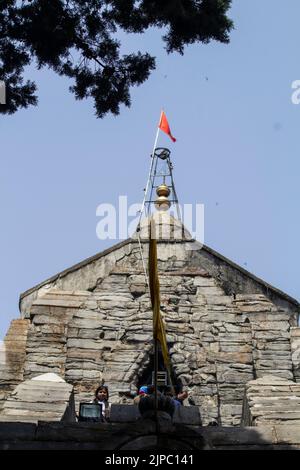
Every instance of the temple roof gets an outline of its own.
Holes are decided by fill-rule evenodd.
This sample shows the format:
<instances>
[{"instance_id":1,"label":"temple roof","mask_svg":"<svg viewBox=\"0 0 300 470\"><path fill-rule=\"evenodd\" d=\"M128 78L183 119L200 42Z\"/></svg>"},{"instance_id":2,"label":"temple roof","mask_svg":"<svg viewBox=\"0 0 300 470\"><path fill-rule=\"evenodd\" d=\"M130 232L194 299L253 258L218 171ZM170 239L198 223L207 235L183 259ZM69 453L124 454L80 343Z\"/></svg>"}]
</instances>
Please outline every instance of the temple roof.
<instances>
[{"instance_id":1,"label":"temple roof","mask_svg":"<svg viewBox=\"0 0 300 470\"><path fill-rule=\"evenodd\" d=\"M229 294L253 292L262 293L273 300L286 302L295 310L299 310L299 302L284 292L261 279L214 250L205 245L203 245L191 237L189 233L179 221L165 213L155 213L155 223L159 230L158 243L169 244L175 243L188 244L191 254L187 263L191 263L194 269L198 263L200 267L205 267L209 275L218 279L225 290ZM91 266L105 258L125 249L130 244L138 245L138 236L136 231L132 237L119 243L60 272L26 291L20 295L20 310L24 313L22 306L24 299L43 288L47 288L54 285L62 279L75 273L78 279L78 271L83 270ZM141 223L139 233L141 244L148 243L148 233L149 221L145 218ZM251 290L246 291L239 287L243 284L251 281ZM89 290L89 286L79 286L82 290L86 289ZM78 289L78 281L75 288Z\"/></svg>"}]
</instances>

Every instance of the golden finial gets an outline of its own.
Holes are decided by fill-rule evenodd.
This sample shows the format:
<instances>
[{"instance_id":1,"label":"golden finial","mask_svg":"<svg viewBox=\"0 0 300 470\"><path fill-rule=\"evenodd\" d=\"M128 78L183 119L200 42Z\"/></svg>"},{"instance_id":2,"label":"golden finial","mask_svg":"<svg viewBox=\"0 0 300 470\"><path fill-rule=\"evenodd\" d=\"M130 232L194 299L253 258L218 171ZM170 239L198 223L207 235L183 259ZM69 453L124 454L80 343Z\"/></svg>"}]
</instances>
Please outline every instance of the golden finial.
<instances>
[{"instance_id":1,"label":"golden finial","mask_svg":"<svg viewBox=\"0 0 300 470\"><path fill-rule=\"evenodd\" d=\"M157 210L166 211L169 209L171 204L169 200L168 201L168 197L170 194L170 188L165 184L161 184L161 185L157 187L156 192L158 196L158 197L154 203Z\"/></svg>"}]
</instances>

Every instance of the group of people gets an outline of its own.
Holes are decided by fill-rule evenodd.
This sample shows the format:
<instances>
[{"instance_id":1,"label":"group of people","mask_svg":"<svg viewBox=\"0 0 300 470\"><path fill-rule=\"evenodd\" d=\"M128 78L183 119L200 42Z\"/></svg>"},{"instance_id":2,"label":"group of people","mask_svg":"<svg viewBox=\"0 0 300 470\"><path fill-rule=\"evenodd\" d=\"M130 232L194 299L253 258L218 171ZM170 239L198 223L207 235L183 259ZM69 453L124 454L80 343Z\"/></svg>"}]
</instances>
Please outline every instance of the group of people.
<instances>
[{"instance_id":1,"label":"group of people","mask_svg":"<svg viewBox=\"0 0 300 470\"><path fill-rule=\"evenodd\" d=\"M184 401L188 395L186 391L182 391L179 387L166 386L162 392L157 391L157 397L155 397L155 387L152 385L145 385L140 388L138 394L134 399L134 403L138 405L141 415L145 415L147 412L151 413L157 407L158 410L163 411L167 413L172 417L176 408L182 406ZM157 403L154 401L157 400Z\"/></svg>"},{"instance_id":2,"label":"group of people","mask_svg":"<svg viewBox=\"0 0 300 470\"><path fill-rule=\"evenodd\" d=\"M174 403L175 406L178 406L183 405L184 400L187 398L188 394L186 391L182 391L177 387L166 386L163 392L158 391L158 395L160 396L162 395L170 397ZM155 390L153 385L144 385L139 388L138 394L134 399L134 404L138 405L141 399L142 398L151 395L155 393Z\"/></svg>"},{"instance_id":3,"label":"group of people","mask_svg":"<svg viewBox=\"0 0 300 470\"><path fill-rule=\"evenodd\" d=\"M183 401L187 398L188 395L186 391L182 391L179 387L166 386L162 392L157 391L157 406L158 410L165 411L172 417L176 407L183 405ZM137 395L132 402L139 407L140 414L143 415L147 412L154 410L156 406L155 401L155 389L154 385L145 385L140 387ZM109 401L109 391L107 385L100 385L95 392L95 397L92 403L97 404L101 406L101 415L102 421L109 422L111 405Z\"/></svg>"}]
</instances>

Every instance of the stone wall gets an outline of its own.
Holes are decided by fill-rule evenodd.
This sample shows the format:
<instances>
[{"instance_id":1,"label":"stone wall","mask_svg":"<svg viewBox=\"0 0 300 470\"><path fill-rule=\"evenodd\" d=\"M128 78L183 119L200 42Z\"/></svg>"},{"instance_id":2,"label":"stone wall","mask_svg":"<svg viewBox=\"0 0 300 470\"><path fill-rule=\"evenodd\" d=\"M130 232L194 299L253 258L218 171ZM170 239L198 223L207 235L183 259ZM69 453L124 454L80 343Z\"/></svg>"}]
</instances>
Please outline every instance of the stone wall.
<instances>
[{"instance_id":1,"label":"stone wall","mask_svg":"<svg viewBox=\"0 0 300 470\"><path fill-rule=\"evenodd\" d=\"M12 320L8 331L5 337L0 353L0 411L4 402L16 385L23 381L24 375L25 351L29 324L29 320L23 319L16 320Z\"/></svg>"},{"instance_id":2,"label":"stone wall","mask_svg":"<svg viewBox=\"0 0 300 470\"><path fill-rule=\"evenodd\" d=\"M283 379L279 377L269 376L251 381L246 385L242 421L243 426L255 426L274 425L291 424L300 429L300 385L291 381Z\"/></svg>"},{"instance_id":3,"label":"stone wall","mask_svg":"<svg viewBox=\"0 0 300 470\"><path fill-rule=\"evenodd\" d=\"M291 328L291 347L292 355L293 369L294 377L296 382L300 382L300 328L298 327L295 327Z\"/></svg>"},{"instance_id":4,"label":"stone wall","mask_svg":"<svg viewBox=\"0 0 300 470\"><path fill-rule=\"evenodd\" d=\"M175 377L188 389L190 402L200 407L203 425L216 424L225 426L240 425L245 383L269 373L293 381L294 373L291 357L291 329L296 323L296 307L283 298L274 302L253 287L254 292L248 293L255 280L242 281L237 289L238 273L230 285L232 276L224 282L224 261L219 261L223 275L218 277L217 260L211 268L213 254L187 249L187 242L177 243L158 242L158 262L161 290L161 309L165 321L172 366ZM152 352L152 315L138 243L132 242L124 244L78 268L67 271L50 284L30 293L23 301L23 308L30 319L26 348L24 378L28 379L46 372L56 372L75 388L76 402L90 400L96 387L104 380L109 386L111 401L115 403L131 403L130 397L148 366ZM148 245L143 243L145 260L147 256Z\"/></svg>"},{"instance_id":5,"label":"stone wall","mask_svg":"<svg viewBox=\"0 0 300 470\"><path fill-rule=\"evenodd\" d=\"M36 377L30 380L27 380L19 384L5 401L0 414L0 421L6 421L37 422L38 420L49 421L57 421L76 422L73 387L65 382L62 378L55 374L48 373Z\"/></svg>"},{"instance_id":6,"label":"stone wall","mask_svg":"<svg viewBox=\"0 0 300 470\"><path fill-rule=\"evenodd\" d=\"M293 326L297 326L297 313L299 313L299 303L283 292L273 287L208 247L193 240L186 240L181 242L175 241L160 242L165 251L169 252L169 258L176 257L178 251L185 251L184 261L191 267L197 267L202 266L219 284L227 295L242 294L263 294L279 307L286 309L293 315ZM48 290L54 288L65 290L92 290L97 282L102 280L109 275L116 265L135 250L140 258L137 240L128 239L106 250L71 267L23 293L20 297L20 311L23 316L29 315L32 303L38 296L42 295ZM145 259L148 259L148 243L142 240L142 245Z\"/></svg>"}]
</instances>

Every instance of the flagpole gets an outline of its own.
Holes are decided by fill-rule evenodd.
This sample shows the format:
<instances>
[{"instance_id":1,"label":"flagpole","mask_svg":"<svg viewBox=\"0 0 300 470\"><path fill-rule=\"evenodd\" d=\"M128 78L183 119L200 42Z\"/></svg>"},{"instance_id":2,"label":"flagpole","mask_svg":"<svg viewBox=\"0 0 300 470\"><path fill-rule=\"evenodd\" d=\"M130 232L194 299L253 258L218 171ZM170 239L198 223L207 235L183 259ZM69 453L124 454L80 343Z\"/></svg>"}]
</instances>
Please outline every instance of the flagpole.
<instances>
[{"instance_id":1,"label":"flagpole","mask_svg":"<svg viewBox=\"0 0 300 470\"><path fill-rule=\"evenodd\" d=\"M154 390L155 412L155 416L156 426L158 426L158 418L157 414L158 406L157 381L158 361L158 342L157 337L155 337L154 342ZM151 165L149 175L145 192L145 196L144 200L145 202L146 198L151 177L152 170L154 162L154 155L158 139L160 129L158 126L152 152ZM161 110L158 123L160 124L161 117L163 112ZM141 215L142 215L144 208L143 206L141 213ZM155 239L156 237L156 230L155 232ZM151 229L150 231L150 236L151 234Z\"/></svg>"},{"instance_id":2,"label":"flagpole","mask_svg":"<svg viewBox=\"0 0 300 470\"><path fill-rule=\"evenodd\" d=\"M151 177L152 170L154 162L154 155L158 139L159 135L160 128L158 126L155 139L153 149L151 156L150 168L149 171L146 187L144 191L144 196L141 209L140 211L140 215L138 225L139 228L140 226L140 224L145 205L146 199L147 194L150 181ZM160 122L163 110L162 112L161 110L160 118L159 122Z\"/></svg>"}]
</instances>

